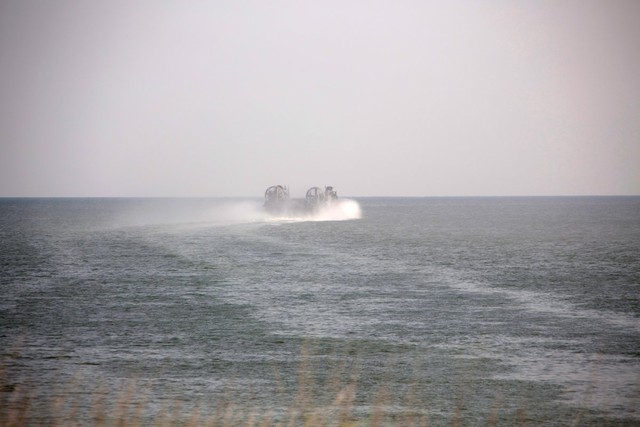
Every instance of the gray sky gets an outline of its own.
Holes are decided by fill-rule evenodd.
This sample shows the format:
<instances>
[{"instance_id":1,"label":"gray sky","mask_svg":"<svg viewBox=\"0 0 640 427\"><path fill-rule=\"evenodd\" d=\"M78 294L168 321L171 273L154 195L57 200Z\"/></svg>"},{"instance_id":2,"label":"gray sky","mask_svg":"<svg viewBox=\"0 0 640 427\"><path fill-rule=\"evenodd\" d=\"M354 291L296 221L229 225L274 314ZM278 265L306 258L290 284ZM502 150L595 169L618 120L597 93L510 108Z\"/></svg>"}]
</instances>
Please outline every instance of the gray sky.
<instances>
[{"instance_id":1,"label":"gray sky","mask_svg":"<svg viewBox=\"0 0 640 427\"><path fill-rule=\"evenodd\" d=\"M309 186L334 185L341 195L384 196L640 194L640 2L619 0L487 1L162 1L0 0L0 196L261 196L266 186L288 183L294 196L302 196Z\"/></svg>"}]
</instances>

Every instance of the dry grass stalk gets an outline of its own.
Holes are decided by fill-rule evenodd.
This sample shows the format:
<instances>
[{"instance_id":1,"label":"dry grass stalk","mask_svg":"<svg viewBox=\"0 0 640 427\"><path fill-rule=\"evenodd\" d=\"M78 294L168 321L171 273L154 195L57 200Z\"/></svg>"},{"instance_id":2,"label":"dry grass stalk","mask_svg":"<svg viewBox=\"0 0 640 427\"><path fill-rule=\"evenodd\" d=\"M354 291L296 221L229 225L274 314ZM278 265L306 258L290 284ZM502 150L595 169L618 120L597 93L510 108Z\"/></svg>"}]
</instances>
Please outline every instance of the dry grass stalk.
<instances>
[{"instance_id":1,"label":"dry grass stalk","mask_svg":"<svg viewBox=\"0 0 640 427\"><path fill-rule=\"evenodd\" d=\"M339 361L328 374L317 370L326 365L319 363L314 368L312 354L309 345L305 344L298 367L298 383L290 405L280 412L275 408L264 411L248 402L253 402L252 390L237 397L233 396L232 387L212 413L197 406L188 413L184 415L180 399L164 405L153 415L148 415L150 390L142 391L135 381L130 381L124 389L115 396L115 402L111 405L110 392L102 385L88 395L76 392L79 387L77 380L61 390L54 392L48 406L44 406L48 413L42 413L41 399L19 381L9 381L6 366L0 362L0 426L21 427L32 425L62 426L135 427L149 424L159 427L179 426L192 427L204 426L211 427L271 427L301 426L308 427L330 426L345 427L366 426L377 427L389 425L414 426L426 426L428 421L427 413L416 409L421 403L418 384L414 382L408 384L404 393L393 394L387 386L380 387L373 401L368 416L359 419L354 415L359 379L359 363L349 369L346 357ZM458 391L454 410L449 420L442 422L452 426L467 425L466 402L462 385L458 383ZM500 425L501 400L496 396L485 423L489 426ZM510 422L515 425L522 426L532 423L521 401ZM275 381L283 398L287 396L284 385ZM83 413L83 399L91 400L89 408ZM580 423L583 413L578 411L575 422ZM395 412L397 403L403 405L400 413ZM277 369L274 378L281 379ZM403 401L394 402L393 396Z\"/></svg>"},{"instance_id":2,"label":"dry grass stalk","mask_svg":"<svg viewBox=\"0 0 640 427\"><path fill-rule=\"evenodd\" d=\"M491 409L488 420L487 421L487 426L496 426L498 423L498 414L500 406L500 400L499 396L497 396L491 408Z\"/></svg>"},{"instance_id":3,"label":"dry grass stalk","mask_svg":"<svg viewBox=\"0 0 640 427\"><path fill-rule=\"evenodd\" d=\"M6 424L5 422L1 423L7 427L20 426L26 425L29 413L31 400L29 394L24 387L17 385L11 392L7 403L4 407L7 412Z\"/></svg>"}]
</instances>

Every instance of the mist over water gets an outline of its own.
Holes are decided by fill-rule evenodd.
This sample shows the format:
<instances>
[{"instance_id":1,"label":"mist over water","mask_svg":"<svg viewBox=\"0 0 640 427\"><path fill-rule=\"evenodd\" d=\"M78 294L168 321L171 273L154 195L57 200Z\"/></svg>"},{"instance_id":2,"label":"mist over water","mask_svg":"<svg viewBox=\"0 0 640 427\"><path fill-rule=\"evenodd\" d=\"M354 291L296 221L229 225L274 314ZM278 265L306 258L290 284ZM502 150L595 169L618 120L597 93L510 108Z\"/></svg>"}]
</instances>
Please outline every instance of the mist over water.
<instances>
[{"instance_id":1,"label":"mist over water","mask_svg":"<svg viewBox=\"0 0 640 427\"><path fill-rule=\"evenodd\" d=\"M273 214L266 211L261 200L233 199L150 199L132 201L121 212L117 212L113 221L113 225L120 226L143 226L177 224L196 226L204 226L227 225L247 223L301 222L310 221L341 221L359 219L363 216L358 202L350 199L340 199L308 213L282 214Z\"/></svg>"}]
</instances>

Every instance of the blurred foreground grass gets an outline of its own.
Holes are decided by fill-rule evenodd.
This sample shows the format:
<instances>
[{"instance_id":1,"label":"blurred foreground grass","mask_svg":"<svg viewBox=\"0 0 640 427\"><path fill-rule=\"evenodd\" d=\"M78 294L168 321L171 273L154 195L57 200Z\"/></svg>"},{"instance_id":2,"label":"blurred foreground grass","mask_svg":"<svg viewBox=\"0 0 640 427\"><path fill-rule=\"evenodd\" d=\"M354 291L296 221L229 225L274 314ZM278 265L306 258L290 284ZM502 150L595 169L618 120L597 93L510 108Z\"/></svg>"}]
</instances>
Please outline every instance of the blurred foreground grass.
<instances>
[{"instance_id":1,"label":"blurred foreground grass","mask_svg":"<svg viewBox=\"0 0 640 427\"><path fill-rule=\"evenodd\" d=\"M637 425L634 420L620 420L598 417L594 418L584 411L580 410L558 415L558 419L536 418L535 410L527 411L527 402L521 402L520 406L509 405L497 392L491 400L485 400L482 410L472 409L469 403L474 397L465 390L466 383L450 398L447 409L435 402L426 403L417 384L410 383L400 390L382 382L372 393L364 383L367 376L356 364L349 364L344 360L331 370L322 370L312 364L313 356L305 346L299 358L296 383L289 393L280 384L280 390L273 392L285 396L285 406L265 407L259 400L250 398L251 391L230 389L211 401L196 401L176 397L159 399L150 386L129 379L121 385L91 384L77 378L53 390L40 388L40 382L15 374L15 366L10 359L18 359L15 354L0 363L0 427L45 426L102 426L106 427L145 426L213 426L218 427L245 426L249 427L266 426L339 426L473 426L602 425Z\"/></svg>"},{"instance_id":2,"label":"blurred foreground grass","mask_svg":"<svg viewBox=\"0 0 640 427\"><path fill-rule=\"evenodd\" d=\"M6 368L0 368L0 426L146 426L306 426L316 426L405 425L427 425L426 414L420 415L409 413L390 419L385 409L385 394L381 393L369 417L365 419L355 419L353 411L353 404L356 393L356 383L350 381L339 389L328 403L315 403L305 373L301 374L298 392L293 396L289 407L279 411L247 406L244 398L235 399L231 394L221 401L213 404L213 408L198 406L185 410L183 401L176 400L158 408L147 399L149 393L132 381L124 390L109 391L100 386L93 393L79 393L77 384L68 385L44 401L36 396L37 391L24 385L7 382Z\"/></svg>"},{"instance_id":3,"label":"blurred foreground grass","mask_svg":"<svg viewBox=\"0 0 640 427\"><path fill-rule=\"evenodd\" d=\"M179 399L169 402L159 403L150 401L150 392L132 380L122 389L109 390L103 385L97 385L92 389L80 381L73 381L54 391L49 390L44 394L29 385L30 381L21 383L11 379L6 365L0 365L0 426L119 426L183 426L187 427L204 426L309 426L384 426L388 425L417 426L431 425L428 412L421 408L414 407L414 389L409 385L400 405L383 386L371 402L364 402L368 409L364 415L356 410L358 378L356 374L346 375L341 371L328 372L320 390L303 357L299 368L297 390L289 398L289 406L282 408L265 408L248 403L246 396L236 395L231 391L220 401L186 405ZM455 426L464 424L458 409L446 424ZM513 425L524 425L522 413L513 420ZM487 419L487 425L496 425L497 417Z\"/></svg>"}]
</instances>

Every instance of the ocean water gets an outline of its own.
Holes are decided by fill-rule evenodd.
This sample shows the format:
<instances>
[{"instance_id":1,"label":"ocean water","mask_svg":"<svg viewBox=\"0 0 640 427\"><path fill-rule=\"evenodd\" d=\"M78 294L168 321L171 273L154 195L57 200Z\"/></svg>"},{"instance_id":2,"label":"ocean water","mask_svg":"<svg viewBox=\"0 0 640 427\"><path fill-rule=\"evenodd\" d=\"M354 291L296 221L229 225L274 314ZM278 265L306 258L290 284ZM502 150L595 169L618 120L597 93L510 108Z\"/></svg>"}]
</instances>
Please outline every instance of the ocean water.
<instances>
[{"instance_id":1,"label":"ocean water","mask_svg":"<svg viewBox=\"0 0 640 427\"><path fill-rule=\"evenodd\" d=\"M196 407L205 414L225 402L284 415L302 394L319 406L330 404L345 385L355 384L352 416L365 421L376 408L385 412L389 424L399 423L401 414L417 413L436 426L458 419L465 425L482 425L493 419L501 425L636 425L640 424L640 197L541 197L537 198L361 198L341 200L338 206L312 217L274 218L263 213L260 200L222 199L0 199L0 339L4 399L18 388L30 390L35 419L53 417L46 405L57 398L73 398L81 413L101 394L112 396L134 384L138 392L128 399L144 401L150 417L177 401L186 413Z\"/></svg>"}]
</instances>

